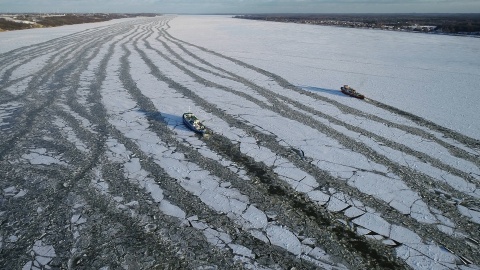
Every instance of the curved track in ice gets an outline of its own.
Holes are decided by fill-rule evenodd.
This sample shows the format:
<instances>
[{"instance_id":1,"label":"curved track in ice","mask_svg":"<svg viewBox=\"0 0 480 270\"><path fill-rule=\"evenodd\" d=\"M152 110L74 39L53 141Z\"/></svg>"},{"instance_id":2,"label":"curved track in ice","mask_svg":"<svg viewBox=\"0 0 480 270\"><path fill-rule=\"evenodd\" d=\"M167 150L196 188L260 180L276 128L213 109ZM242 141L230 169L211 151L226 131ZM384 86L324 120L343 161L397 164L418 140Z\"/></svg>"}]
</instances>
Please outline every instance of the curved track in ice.
<instances>
[{"instance_id":1,"label":"curved track in ice","mask_svg":"<svg viewBox=\"0 0 480 270\"><path fill-rule=\"evenodd\" d=\"M169 22L177 18L165 16L133 20L87 30L41 43L16 49L0 55L0 173L1 181L0 230L0 265L10 269L33 269L37 267L136 269L160 268L217 269L370 269L401 268L428 269L478 269L480 254L479 238L480 224L480 153L478 141L419 117L375 100L357 101L363 105L355 107L303 89L268 71L178 38L170 32ZM209 131L202 137L194 134L182 124L181 114L189 109L204 121Z\"/></svg>"}]
</instances>

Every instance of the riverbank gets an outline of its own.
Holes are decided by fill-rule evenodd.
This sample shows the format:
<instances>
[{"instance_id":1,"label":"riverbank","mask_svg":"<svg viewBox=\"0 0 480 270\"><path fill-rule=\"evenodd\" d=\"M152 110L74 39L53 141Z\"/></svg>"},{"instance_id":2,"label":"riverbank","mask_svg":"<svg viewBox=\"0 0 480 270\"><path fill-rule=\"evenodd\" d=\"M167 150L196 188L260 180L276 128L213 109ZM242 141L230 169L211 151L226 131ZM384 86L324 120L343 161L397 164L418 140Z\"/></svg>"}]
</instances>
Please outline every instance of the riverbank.
<instances>
[{"instance_id":1,"label":"riverbank","mask_svg":"<svg viewBox=\"0 0 480 270\"><path fill-rule=\"evenodd\" d=\"M0 14L0 32L5 31L22 30L36 28L55 27L59 26L108 21L115 19L130 18L142 16L145 17L153 17L158 14L148 14L144 13L140 14L122 14L116 13L112 14L98 13L91 13L79 14L75 13L67 14L47 14L29 13L27 14Z\"/></svg>"},{"instance_id":2,"label":"riverbank","mask_svg":"<svg viewBox=\"0 0 480 270\"><path fill-rule=\"evenodd\" d=\"M377 29L395 31L418 32L439 34L480 36L480 14L257 14L253 15L247 15L235 16L235 18L281 22L334 26L350 28L360 28Z\"/></svg>"}]
</instances>

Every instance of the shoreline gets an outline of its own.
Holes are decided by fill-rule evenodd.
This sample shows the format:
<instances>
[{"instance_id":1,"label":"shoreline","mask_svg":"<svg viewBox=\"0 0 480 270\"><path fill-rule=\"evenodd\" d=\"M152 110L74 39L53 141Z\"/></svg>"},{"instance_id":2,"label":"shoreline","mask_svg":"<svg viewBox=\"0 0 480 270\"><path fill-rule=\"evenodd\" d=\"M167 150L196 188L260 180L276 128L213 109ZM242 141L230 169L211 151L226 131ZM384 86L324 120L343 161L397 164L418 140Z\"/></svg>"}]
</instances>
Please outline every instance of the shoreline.
<instances>
[{"instance_id":1,"label":"shoreline","mask_svg":"<svg viewBox=\"0 0 480 270\"><path fill-rule=\"evenodd\" d=\"M345 28L351 28L381 30L388 31L405 32L457 36L480 37L480 14L257 14L255 15L239 15L232 17L239 19L258 20L289 23L306 24L324 26L331 26Z\"/></svg>"}]
</instances>

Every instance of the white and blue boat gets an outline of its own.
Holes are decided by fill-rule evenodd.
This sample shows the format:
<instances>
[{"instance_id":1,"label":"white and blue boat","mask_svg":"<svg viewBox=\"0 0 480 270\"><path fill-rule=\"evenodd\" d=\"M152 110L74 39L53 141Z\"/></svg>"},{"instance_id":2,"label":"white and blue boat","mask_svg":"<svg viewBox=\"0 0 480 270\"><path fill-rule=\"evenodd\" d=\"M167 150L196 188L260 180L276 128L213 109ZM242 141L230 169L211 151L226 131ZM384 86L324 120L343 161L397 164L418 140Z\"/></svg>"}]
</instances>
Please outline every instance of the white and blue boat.
<instances>
[{"instance_id":1,"label":"white and blue boat","mask_svg":"<svg viewBox=\"0 0 480 270\"><path fill-rule=\"evenodd\" d=\"M197 133L202 134L204 134L206 130L206 128L194 114L190 112L187 112L183 114L183 121L186 126L190 129Z\"/></svg>"}]
</instances>

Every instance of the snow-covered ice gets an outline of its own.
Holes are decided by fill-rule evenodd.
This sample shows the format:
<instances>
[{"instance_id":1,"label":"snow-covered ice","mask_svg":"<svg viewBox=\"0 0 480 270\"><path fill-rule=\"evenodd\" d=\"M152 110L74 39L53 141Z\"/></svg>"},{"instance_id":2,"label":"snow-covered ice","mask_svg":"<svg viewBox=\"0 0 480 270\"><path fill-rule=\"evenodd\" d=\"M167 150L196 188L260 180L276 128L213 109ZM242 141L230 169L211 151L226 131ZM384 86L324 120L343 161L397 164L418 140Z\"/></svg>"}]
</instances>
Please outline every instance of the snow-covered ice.
<instances>
[{"instance_id":1,"label":"snow-covered ice","mask_svg":"<svg viewBox=\"0 0 480 270\"><path fill-rule=\"evenodd\" d=\"M1 33L0 64L0 134L6 143L0 147L0 156L6 179L0 199L12 204L31 199L44 189L62 193L70 206L61 212L73 244L65 251L47 236L22 247L30 259L22 261L23 269L51 268L50 263L83 252L81 245L97 222L92 216L105 214L89 206L93 197L114 208L111 212L133 219L140 232L168 239L183 259L197 240L181 238L192 232L222 256L249 269L275 269L284 267L281 262L271 263L263 259L267 255L278 261L294 259L292 266L308 265L328 269L350 268L359 260L365 269L374 260L397 261L415 269L478 269L480 212L480 147L480 108L476 103L480 98L480 40L472 38L242 20L224 16L191 16L183 15L119 20L103 23ZM208 128L206 136L197 136L183 125L181 115L188 110L194 112ZM0 251L23 241L19 231L4 231L0 229ZM383 245L393 251L375 257L342 238L353 231L355 239L381 253ZM367 100L357 100L344 95L337 90L342 84L349 84L367 96ZM42 216L49 205L33 206L35 215ZM18 210L1 208L1 216ZM23 179L9 176L20 174L28 171ZM26 116L35 120L22 125ZM90 40L79 43L74 40L86 37ZM202 246L193 252L208 252Z\"/></svg>"}]
</instances>

